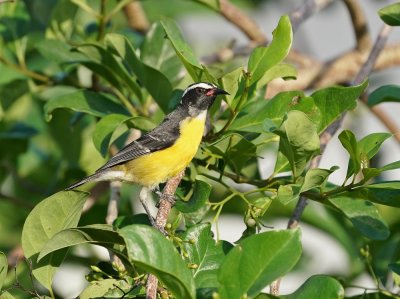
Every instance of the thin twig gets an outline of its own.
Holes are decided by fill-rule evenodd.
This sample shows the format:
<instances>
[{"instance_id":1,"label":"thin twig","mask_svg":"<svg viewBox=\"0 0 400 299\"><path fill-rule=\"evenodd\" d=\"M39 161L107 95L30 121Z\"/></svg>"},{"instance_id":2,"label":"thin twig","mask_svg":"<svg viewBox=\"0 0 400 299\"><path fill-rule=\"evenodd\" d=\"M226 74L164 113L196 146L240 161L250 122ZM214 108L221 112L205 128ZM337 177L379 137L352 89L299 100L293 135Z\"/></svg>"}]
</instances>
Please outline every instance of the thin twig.
<instances>
[{"instance_id":1,"label":"thin twig","mask_svg":"<svg viewBox=\"0 0 400 299\"><path fill-rule=\"evenodd\" d=\"M357 46L356 47L358 51L366 52L370 49L371 45L371 39L368 28L367 20L358 0L343 0L343 1L347 8L350 15L353 26L354 32L356 39Z\"/></svg>"},{"instance_id":2,"label":"thin twig","mask_svg":"<svg viewBox=\"0 0 400 299\"><path fill-rule=\"evenodd\" d=\"M150 27L149 22L145 14L140 1L133 1L124 6L123 10L125 15L128 22L129 27L138 32L145 33L149 28Z\"/></svg>"},{"instance_id":3,"label":"thin twig","mask_svg":"<svg viewBox=\"0 0 400 299\"><path fill-rule=\"evenodd\" d=\"M160 199L158 212L155 221L156 228L163 232L164 228L167 223L168 216L171 210L172 206L171 198L174 197L175 192L184 174L184 170L174 177L168 180L164 188ZM146 291L146 299L157 299L157 290L158 280L156 276L150 274L147 280Z\"/></svg>"},{"instance_id":4,"label":"thin twig","mask_svg":"<svg viewBox=\"0 0 400 299\"><path fill-rule=\"evenodd\" d=\"M220 0L220 12L223 17L233 24L245 34L249 39L257 44L262 44L267 42L267 38L259 26L249 17L236 7L227 0Z\"/></svg>"},{"instance_id":5,"label":"thin twig","mask_svg":"<svg viewBox=\"0 0 400 299\"><path fill-rule=\"evenodd\" d=\"M290 18L292 26L293 32L297 31L297 30L304 21L325 7L333 2L333 0L307 0L290 14Z\"/></svg>"}]
</instances>

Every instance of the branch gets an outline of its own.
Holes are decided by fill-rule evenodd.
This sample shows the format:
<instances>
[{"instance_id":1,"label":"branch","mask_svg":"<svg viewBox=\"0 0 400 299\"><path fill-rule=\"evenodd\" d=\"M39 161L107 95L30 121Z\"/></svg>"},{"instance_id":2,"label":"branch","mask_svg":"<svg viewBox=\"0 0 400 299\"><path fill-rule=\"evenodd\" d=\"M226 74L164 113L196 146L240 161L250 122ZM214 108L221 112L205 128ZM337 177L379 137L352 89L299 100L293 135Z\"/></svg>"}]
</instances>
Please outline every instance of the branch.
<instances>
[{"instance_id":1,"label":"branch","mask_svg":"<svg viewBox=\"0 0 400 299\"><path fill-rule=\"evenodd\" d=\"M333 2L333 0L307 0L300 6L291 13L289 17L291 21L293 32L297 31L301 24L303 22L314 14Z\"/></svg>"},{"instance_id":2,"label":"branch","mask_svg":"<svg viewBox=\"0 0 400 299\"><path fill-rule=\"evenodd\" d=\"M171 210L172 206L171 198L173 198L176 190L180 182L184 175L184 170L174 177L169 179L164 187L163 192L160 199L158 212L155 221L156 228L163 232L165 226L167 223L168 216ZM146 290L146 298L151 299L157 299L157 290L158 280L156 276L150 274L147 281Z\"/></svg>"},{"instance_id":3,"label":"branch","mask_svg":"<svg viewBox=\"0 0 400 299\"><path fill-rule=\"evenodd\" d=\"M149 22L144 12L140 2L138 1L133 1L135 2L131 2L124 6L123 10L125 15L128 22L129 27L138 32L142 33L146 33L150 27Z\"/></svg>"},{"instance_id":4,"label":"branch","mask_svg":"<svg viewBox=\"0 0 400 299\"><path fill-rule=\"evenodd\" d=\"M357 44L356 49L362 52L366 52L370 49L371 45L371 38L369 32L366 18L360 5L358 0L343 0L343 1L347 8L349 12L353 26Z\"/></svg>"},{"instance_id":5,"label":"branch","mask_svg":"<svg viewBox=\"0 0 400 299\"><path fill-rule=\"evenodd\" d=\"M267 38L259 26L255 22L227 0L220 0L220 12L223 17L230 22L240 29L249 39L257 44L264 44L267 42Z\"/></svg>"},{"instance_id":6,"label":"branch","mask_svg":"<svg viewBox=\"0 0 400 299\"><path fill-rule=\"evenodd\" d=\"M30 210L34 208L34 204L30 202L28 202L19 198L18 198L4 194L5 193L0 193L0 198L4 199L3 200L8 202L18 207L21 207L25 209Z\"/></svg>"}]
</instances>

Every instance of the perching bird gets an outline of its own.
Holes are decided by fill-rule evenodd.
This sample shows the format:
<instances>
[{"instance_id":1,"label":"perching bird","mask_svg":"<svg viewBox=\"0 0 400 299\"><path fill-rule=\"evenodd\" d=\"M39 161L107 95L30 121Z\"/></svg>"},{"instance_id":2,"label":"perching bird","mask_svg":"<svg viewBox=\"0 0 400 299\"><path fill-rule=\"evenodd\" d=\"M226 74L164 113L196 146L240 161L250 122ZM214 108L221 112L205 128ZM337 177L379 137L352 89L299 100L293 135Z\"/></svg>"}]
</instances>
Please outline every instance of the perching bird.
<instances>
[{"instance_id":1,"label":"perching bird","mask_svg":"<svg viewBox=\"0 0 400 299\"><path fill-rule=\"evenodd\" d=\"M93 174L70 186L65 190L71 190L87 182L94 181L119 181L137 183L149 189L153 189L185 169L193 158L197 151L204 133L207 111L214 101L217 95L229 94L227 92L210 83L201 82L189 85L183 93L181 100L175 110L168 114L160 125L126 146Z\"/></svg>"}]
</instances>

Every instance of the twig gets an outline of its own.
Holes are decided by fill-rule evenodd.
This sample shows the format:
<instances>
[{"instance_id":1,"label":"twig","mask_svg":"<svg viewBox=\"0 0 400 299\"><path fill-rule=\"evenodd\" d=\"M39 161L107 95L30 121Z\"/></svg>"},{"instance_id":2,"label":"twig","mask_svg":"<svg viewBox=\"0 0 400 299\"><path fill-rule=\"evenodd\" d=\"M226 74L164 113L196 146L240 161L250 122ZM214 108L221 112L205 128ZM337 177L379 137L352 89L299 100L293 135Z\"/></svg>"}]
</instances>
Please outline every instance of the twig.
<instances>
[{"instance_id":1,"label":"twig","mask_svg":"<svg viewBox=\"0 0 400 299\"><path fill-rule=\"evenodd\" d=\"M172 206L171 199L174 195L177 188L184 174L184 170L174 177L168 180L164 188L160 199L158 212L155 221L156 228L163 232L165 226L167 222L168 216L171 210ZM157 290L158 280L156 276L150 274L147 280L146 291L146 299L157 299Z\"/></svg>"},{"instance_id":2,"label":"twig","mask_svg":"<svg viewBox=\"0 0 400 299\"><path fill-rule=\"evenodd\" d=\"M297 30L303 21L304 21L314 14L333 2L333 0L307 0L290 14L290 18L292 26L293 32L297 31Z\"/></svg>"},{"instance_id":3,"label":"twig","mask_svg":"<svg viewBox=\"0 0 400 299\"><path fill-rule=\"evenodd\" d=\"M50 78L44 75L29 70L22 66L20 66L10 62L4 58L5 57L0 56L0 63L2 63L7 66L17 71L22 74L35 80L40 81L45 84L50 82L51 80Z\"/></svg>"},{"instance_id":4,"label":"twig","mask_svg":"<svg viewBox=\"0 0 400 299\"><path fill-rule=\"evenodd\" d=\"M367 21L362 9L358 0L343 0L343 1L347 8L349 12L351 18L356 39L357 44L356 49L362 52L366 52L370 49L371 45L371 39L368 28Z\"/></svg>"},{"instance_id":5,"label":"twig","mask_svg":"<svg viewBox=\"0 0 400 299\"><path fill-rule=\"evenodd\" d=\"M241 30L249 39L257 44L262 44L267 42L267 38L261 29L255 22L227 0L220 0L220 12L222 16Z\"/></svg>"},{"instance_id":6,"label":"twig","mask_svg":"<svg viewBox=\"0 0 400 299\"><path fill-rule=\"evenodd\" d=\"M29 210L33 209L34 205L34 204L31 203L21 199L1 193L0 194L0 198L16 206L21 207L22 207Z\"/></svg>"},{"instance_id":7,"label":"twig","mask_svg":"<svg viewBox=\"0 0 400 299\"><path fill-rule=\"evenodd\" d=\"M138 32L145 33L149 28L150 27L149 22L144 12L140 2L138 1L133 1L135 2L131 2L124 6L123 10L125 15L128 22L129 27Z\"/></svg>"}]
</instances>

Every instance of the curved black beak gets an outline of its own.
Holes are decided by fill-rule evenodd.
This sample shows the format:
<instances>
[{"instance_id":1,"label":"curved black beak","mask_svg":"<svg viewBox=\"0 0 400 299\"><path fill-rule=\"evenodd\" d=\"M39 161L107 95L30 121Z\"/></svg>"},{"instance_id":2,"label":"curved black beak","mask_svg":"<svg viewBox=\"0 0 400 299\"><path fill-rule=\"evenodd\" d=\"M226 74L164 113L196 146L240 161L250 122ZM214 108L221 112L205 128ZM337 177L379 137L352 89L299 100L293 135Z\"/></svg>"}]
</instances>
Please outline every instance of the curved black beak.
<instances>
[{"instance_id":1,"label":"curved black beak","mask_svg":"<svg viewBox=\"0 0 400 299\"><path fill-rule=\"evenodd\" d=\"M222 89L218 88L216 88L214 92L215 95L222 95L226 94L224 95L229 95L229 93Z\"/></svg>"}]
</instances>

